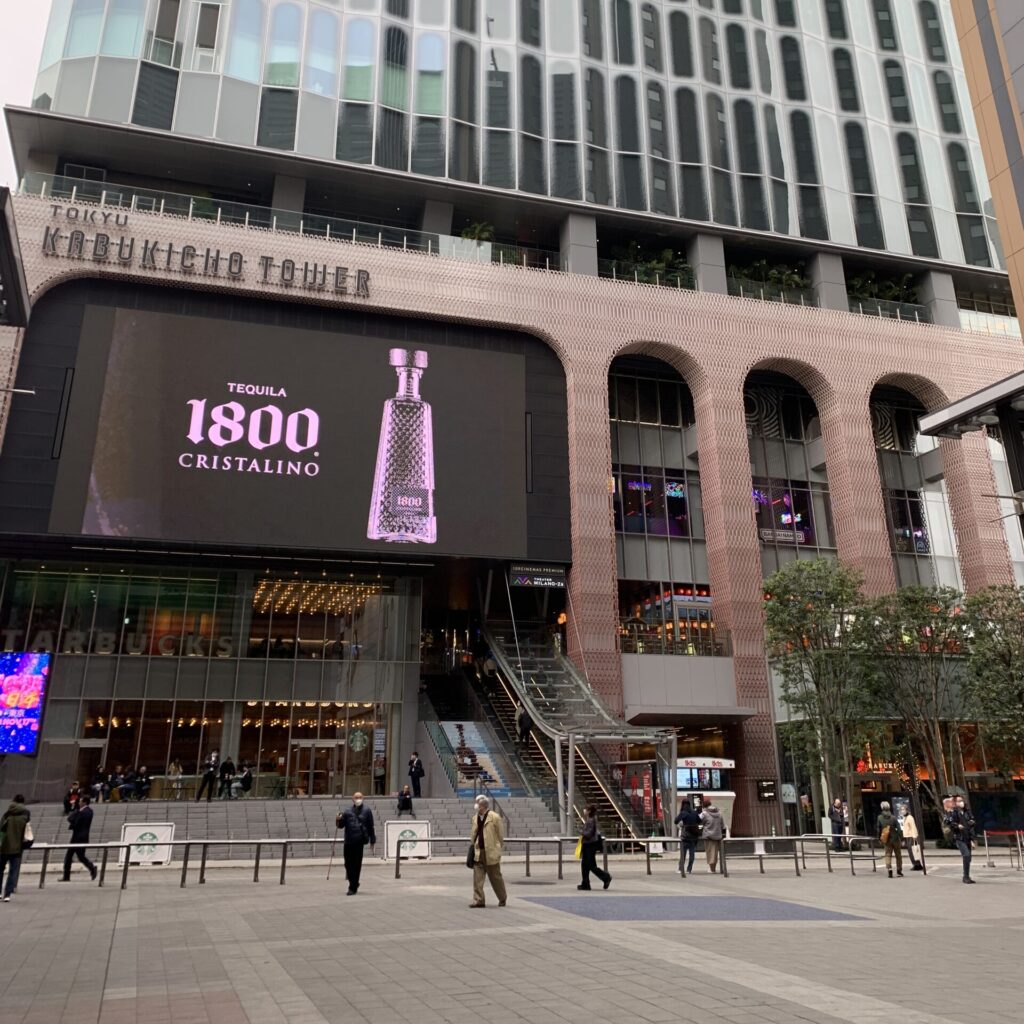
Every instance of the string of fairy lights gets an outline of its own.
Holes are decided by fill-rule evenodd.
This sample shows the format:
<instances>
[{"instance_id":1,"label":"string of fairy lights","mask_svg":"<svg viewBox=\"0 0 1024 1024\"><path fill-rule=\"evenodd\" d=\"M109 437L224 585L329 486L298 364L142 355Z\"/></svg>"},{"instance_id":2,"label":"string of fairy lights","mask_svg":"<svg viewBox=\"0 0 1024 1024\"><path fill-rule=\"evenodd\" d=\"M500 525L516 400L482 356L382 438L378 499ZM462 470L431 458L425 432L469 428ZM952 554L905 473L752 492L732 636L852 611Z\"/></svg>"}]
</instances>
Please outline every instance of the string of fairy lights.
<instances>
[{"instance_id":1,"label":"string of fairy lights","mask_svg":"<svg viewBox=\"0 0 1024 1024\"><path fill-rule=\"evenodd\" d=\"M383 587L379 581L352 580L339 582L325 581L262 579L256 585L253 597L253 608L259 614L264 615L271 611L290 614L297 612L302 615L312 615L326 613L337 616L353 614L361 610L367 600L382 593Z\"/></svg>"},{"instance_id":2,"label":"string of fairy lights","mask_svg":"<svg viewBox=\"0 0 1024 1024\"><path fill-rule=\"evenodd\" d=\"M324 728L340 728L359 726L369 726L377 724L372 713L373 702L284 702L265 702L262 713L257 712L241 719L242 727L294 727L311 728L319 725ZM206 727L223 724L223 719L203 716L181 716L176 719L168 716L164 723L179 728ZM133 727L133 717L113 715L109 719L109 724L113 729ZM106 729L108 722L107 716L87 717L84 724L87 729L97 728ZM319 713L334 708L336 717L322 717ZM293 718L294 709L303 708L303 717ZM258 708L260 702L248 701L245 706L254 709ZM340 710L346 710L347 716L337 716ZM352 712L362 712L358 717L352 717Z\"/></svg>"}]
</instances>

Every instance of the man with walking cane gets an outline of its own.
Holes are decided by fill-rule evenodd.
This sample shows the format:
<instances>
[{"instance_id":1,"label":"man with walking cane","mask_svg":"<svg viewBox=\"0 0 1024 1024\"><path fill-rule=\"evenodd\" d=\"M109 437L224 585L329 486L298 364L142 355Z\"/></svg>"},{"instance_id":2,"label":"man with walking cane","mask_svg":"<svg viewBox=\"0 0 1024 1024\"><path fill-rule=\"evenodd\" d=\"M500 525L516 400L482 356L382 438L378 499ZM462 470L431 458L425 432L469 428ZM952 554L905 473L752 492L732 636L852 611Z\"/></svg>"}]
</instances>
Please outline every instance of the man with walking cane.
<instances>
[{"instance_id":1,"label":"man with walking cane","mask_svg":"<svg viewBox=\"0 0 1024 1024\"><path fill-rule=\"evenodd\" d=\"M358 891L365 844L371 845L371 853L376 841L372 811L363 806L363 794L357 791L353 796L353 806L340 814L336 820L336 828L343 832L343 857L349 886L346 895L355 895Z\"/></svg>"}]
</instances>

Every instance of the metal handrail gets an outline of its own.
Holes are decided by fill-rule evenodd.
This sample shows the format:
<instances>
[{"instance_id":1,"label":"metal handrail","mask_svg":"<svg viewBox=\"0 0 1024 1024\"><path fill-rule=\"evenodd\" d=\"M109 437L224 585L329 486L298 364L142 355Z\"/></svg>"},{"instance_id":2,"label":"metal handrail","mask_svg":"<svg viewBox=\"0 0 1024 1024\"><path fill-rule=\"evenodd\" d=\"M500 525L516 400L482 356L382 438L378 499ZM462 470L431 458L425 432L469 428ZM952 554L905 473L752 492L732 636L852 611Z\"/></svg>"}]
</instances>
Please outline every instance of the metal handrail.
<instances>
[{"instance_id":1,"label":"metal handrail","mask_svg":"<svg viewBox=\"0 0 1024 1024\"><path fill-rule=\"evenodd\" d=\"M1012 836L1015 843L1015 847L1008 842L1007 847L1012 867L1014 861L1014 852L1016 852L1017 865L1016 870L1020 871L1024 870L1024 830L986 830L982 833L985 845L986 867L996 867L990 852L989 836Z\"/></svg>"},{"instance_id":2,"label":"metal handrail","mask_svg":"<svg viewBox=\"0 0 1024 1024\"><path fill-rule=\"evenodd\" d=\"M765 843L792 842L792 858L796 876L801 877L800 863L798 851L799 837L791 836L761 836L757 837L723 837L720 848L721 872L723 877L729 878L727 854L727 845L754 844L753 852L747 854L735 853L731 855L734 859L757 859L759 863L760 873L765 874L764 863L765 859L790 859L790 853L781 853L769 852Z\"/></svg>"}]
</instances>

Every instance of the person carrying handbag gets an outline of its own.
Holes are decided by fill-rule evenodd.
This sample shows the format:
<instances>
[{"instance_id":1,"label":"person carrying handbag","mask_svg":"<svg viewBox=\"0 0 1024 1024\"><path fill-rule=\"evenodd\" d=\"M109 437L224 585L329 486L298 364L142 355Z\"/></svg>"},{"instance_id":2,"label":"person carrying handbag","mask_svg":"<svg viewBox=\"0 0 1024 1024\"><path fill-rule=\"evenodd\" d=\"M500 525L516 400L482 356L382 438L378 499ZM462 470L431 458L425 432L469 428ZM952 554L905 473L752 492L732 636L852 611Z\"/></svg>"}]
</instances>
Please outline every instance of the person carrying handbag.
<instances>
[{"instance_id":1,"label":"person carrying handbag","mask_svg":"<svg viewBox=\"0 0 1024 1024\"><path fill-rule=\"evenodd\" d=\"M3 902L9 902L14 894L18 883L23 850L32 844L32 838L30 820L30 813L25 805L24 795L17 794L0 821L0 884L3 894ZM6 873L6 885L3 884Z\"/></svg>"},{"instance_id":2,"label":"person carrying handbag","mask_svg":"<svg viewBox=\"0 0 1024 1024\"><path fill-rule=\"evenodd\" d=\"M591 890L590 879L591 872L602 881L605 891L610 887L612 876L597 866L597 854L603 847L603 838L599 831L596 816L596 805L591 804L586 807L584 823L581 838L582 845L581 864L582 882L577 888L583 891Z\"/></svg>"}]
</instances>

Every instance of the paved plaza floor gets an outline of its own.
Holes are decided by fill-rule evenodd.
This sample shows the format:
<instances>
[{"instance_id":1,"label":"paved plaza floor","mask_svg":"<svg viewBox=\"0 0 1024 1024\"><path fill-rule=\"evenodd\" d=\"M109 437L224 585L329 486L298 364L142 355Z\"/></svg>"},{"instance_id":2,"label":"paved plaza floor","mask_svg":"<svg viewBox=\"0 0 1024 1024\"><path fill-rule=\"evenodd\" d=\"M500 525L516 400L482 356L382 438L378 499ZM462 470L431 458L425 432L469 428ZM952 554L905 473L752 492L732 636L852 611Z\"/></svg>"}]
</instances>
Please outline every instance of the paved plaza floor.
<instances>
[{"instance_id":1,"label":"paved plaza floor","mask_svg":"<svg viewBox=\"0 0 1024 1024\"><path fill-rule=\"evenodd\" d=\"M535 863L528 881L519 862L505 864L509 906L469 910L471 874L462 865L412 863L396 881L392 866L367 863L359 896L348 898L338 864L327 884L324 865L291 867L284 887L270 869L257 886L240 866L211 869L206 885L179 889L177 869L133 873L124 892L112 876L101 890L80 873L66 886L51 878L40 892L37 874L25 873L14 901L0 905L0 1024L286 1024L569 1024L671 1022L746 1024L777 1022L940 1024L1000 1024L1023 1016L1024 876L1005 865L976 868L977 886L961 885L957 863L947 859L929 872L890 880L883 873L813 870L798 879L784 862L771 863L763 877L752 862L733 863L729 879L699 873L683 881L663 859L648 878L642 862L614 863L612 890L578 893L575 863L559 883L552 863Z\"/></svg>"}]
</instances>

